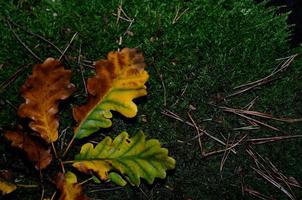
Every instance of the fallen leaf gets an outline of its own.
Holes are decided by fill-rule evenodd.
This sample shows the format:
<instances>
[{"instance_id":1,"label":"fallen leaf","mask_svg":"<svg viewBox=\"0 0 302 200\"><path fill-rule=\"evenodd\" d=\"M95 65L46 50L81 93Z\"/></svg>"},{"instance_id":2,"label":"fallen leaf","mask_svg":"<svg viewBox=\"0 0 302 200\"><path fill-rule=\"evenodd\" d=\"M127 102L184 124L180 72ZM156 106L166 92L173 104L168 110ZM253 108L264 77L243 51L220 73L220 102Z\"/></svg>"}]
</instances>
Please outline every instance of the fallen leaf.
<instances>
[{"instance_id":1,"label":"fallen leaf","mask_svg":"<svg viewBox=\"0 0 302 200\"><path fill-rule=\"evenodd\" d=\"M2 194L3 195L13 192L17 188L15 184L9 182L1 178L0 179L0 190Z\"/></svg>"},{"instance_id":2,"label":"fallen leaf","mask_svg":"<svg viewBox=\"0 0 302 200\"><path fill-rule=\"evenodd\" d=\"M63 66L60 61L52 58L48 58L41 64L35 65L32 71L32 75L28 77L24 84L21 88L21 92L22 96L25 100L25 103L21 104L18 110L19 117L28 118L32 120L29 125L31 129L37 132L46 142L50 143L56 141L58 137L58 128L59 124L57 116L59 100L63 100L68 98L75 90L75 86L70 82L71 74L71 70L65 70Z\"/></svg>"},{"instance_id":3,"label":"fallen leaf","mask_svg":"<svg viewBox=\"0 0 302 200\"><path fill-rule=\"evenodd\" d=\"M64 174L60 173L57 175L55 180L57 188L61 191L61 194L59 200L87 200L90 199L83 194L83 190L80 184L77 183L77 179L76 175L71 172L67 172L64 177Z\"/></svg>"},{"instance_id":4,"label":"fallen leaf","mask_svg":"<svg viewBox=\"0 0 302 200\"><path fill-rule=\"evenodd\" d=\"M89 94L87 104L74 107L73 111L74 119L79 123L75 130L75 138L81 138L86 137L95 132L101 128L106 128L112 125L110 118L112 118L111 110L117 111L126 117L134 117L137 113L137 107L133 100L135 98L143 96L147 94L146 88L145 84L148 78L148 73L144 70L145 66L144 59L141 53L138 53L136 49L130 49L126 48L119 52L109 52L107 60L101 60L96 63L96 75L92 78L88 79L87 86Z\"/></svg>"},{"instance_id":5,"label":"fallen leaf","mask_svg":"<svg viewBox=\"0 0 302 200\"><path fill-rule=\"evenodd\" d=\"M50 148L46 148L41 144L33 138L27 134L22 132L21 130L16 130L18 131L5 131L4 135L6 139L12 142L11 145L19 148L26 152L27 156L31 161L35 162L35 165L36 169L44 169L50 164L52 160L52 156Z\"/></svg>"},{"instance_id":6,"label":"fallen leaf","mask_svg":"<svg viewBox=\"0 0 302 200\"><path fill-rule=\"evenodd\" d=\"M161 148L159 141L155 139L147 140L142 132L137 133L133 138L129 138L127 132L123 132L113 140L109 137L107 137L103 140L94 148L93 144L89 143L82 146L80 154L76 155L73 166L82 172L87 173L93 172L97 174L100 179L104 181L108 180L114 181L116 180L118 185L124 185L123 182L122 177L115 174L108 175L110 171L119 172L133 185L140 186L140 178L144 179L151 185L156 177L162 178L162 179L166 177L166 171L175 168L175 160L171 157L168 156L168 150L165 148Z\"/></svg>"}]
</instances>

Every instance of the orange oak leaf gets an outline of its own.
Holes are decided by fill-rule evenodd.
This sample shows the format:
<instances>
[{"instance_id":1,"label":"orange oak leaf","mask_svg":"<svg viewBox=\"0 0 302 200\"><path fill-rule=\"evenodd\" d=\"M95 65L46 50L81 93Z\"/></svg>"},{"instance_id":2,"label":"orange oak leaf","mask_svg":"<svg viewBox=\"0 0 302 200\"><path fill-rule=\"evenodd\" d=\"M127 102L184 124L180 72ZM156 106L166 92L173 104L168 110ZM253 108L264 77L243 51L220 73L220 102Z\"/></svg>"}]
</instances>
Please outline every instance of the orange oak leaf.
<instances>
[{"instance_id":1,"label":"orange oak leaf","mask_svg":"<svg viewBox=\"0 0 302 200\"><path fill-rule=\"evenodd\" d=\"M22 132L21 130L16 130L18 131L5 131L4 135L6 139L12 142L11 145L19 148L26 152L28 159L36 163L35 164L36 169L44 169L49 165L52 160L52 156L50 148L46 148L32 137L27 134Z\"/></svg>"},{"instance_id":2,"label":"orange oak leaf","mask_svg":"<svg viewBox=\"0 0 302 200\"><path fill-rule=\"evenodd\" d=\"M61 191L61 195L59 199L60 200L88 200L90 199L83 194L83 190L80 184L78 182L77 184L77 179L75 175L71 172L67 172L65 175L61 173L57 174L56 179L55 177L55 182L57 186L57 188Z\"/></svg>"},{"instance_id":3,"label":"orange oak leaf","mask_svg":"<svg viewBox=\"0 0 302 200\"><path fill-rule=\"evenodd\" d=\"M26 101L22 104L21 104L18 110L19 117L28 118L32 120L29 125L31 129L37 132L46 142L51 143L57 140L58 136L58 128L59 124L57 116L59 100L63 100L68 98L75 90L75 86L70 82L71 76L71 70L66 70L60 62L60 61L52 58L48 58L41 64L35 65L32 71L32 75L28 77L25 83L21 88L21 92L22 96Z\"/></svg>"},{"instance_id":4,"label":"orange oak leaf","mask_svg":"<svg viewBox=\"0 0 302 200\"><path fill-rule=\"evenodd\" d=\"M111 110L116 111L127 117L134 117L137 113L137 107L133 100L134 99L146 95L147 93L145 84L148 78L148 73L144 70L145 66L143 55L135 49L124 48L121 52L110 52L107 57L107 60L101 60L96 63L96 75L93 77L88 79L87 86L89 95L87 104L80 106L75 106L73 109L73 113L74 119L79 123L75 130L76 139L83 138L95 132L100 128L106 128L111 126L110 118L112 117Z\"/></svg>"}]
</instances>

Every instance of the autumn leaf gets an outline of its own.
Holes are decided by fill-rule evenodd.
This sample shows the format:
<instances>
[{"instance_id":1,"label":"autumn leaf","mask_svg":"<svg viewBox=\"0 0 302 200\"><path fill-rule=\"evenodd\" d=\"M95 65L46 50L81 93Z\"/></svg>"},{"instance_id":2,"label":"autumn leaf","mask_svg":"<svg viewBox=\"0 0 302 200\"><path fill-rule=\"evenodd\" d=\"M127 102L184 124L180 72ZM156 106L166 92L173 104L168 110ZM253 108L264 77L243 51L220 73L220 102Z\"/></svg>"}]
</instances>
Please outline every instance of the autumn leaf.
<instances>
[{"instance_id":1,"label":"autumn leaf","mask_svg":"<svg viewBox=\"0 0 302 200\"><path fill-rule=\"evenodd\" d=\"M48 149L38 142L33 138L27 134L23 133L20 129L16 131L5 131L4 135L6 139L12 142L11 145L19 148L26 152L27 156L31 161L35 162L35 165L36 169L43 169L47 167L51 162L52 160L52 156L51 151L48 147Z\"/></svg>"},{"instance_id":2,"label":"autumn leaf","mask_svg":"<svg viewBox=\"0 0 302 200\"><path fill-rule=\"evenodd\" d=\"M2 194L3 195L13 192L15 189L16 191L17 186L16 185L5 180L1 178L0 179L0 190Z\"/></svg>"},{"instance_id":3,"label":"autumn leaf","mask_svg":"<svg viewBox=\"0 0 302 200\"><path fill-rule=\"evenodd\" d=\"M21 93L26 102L19 107L18 112L19 116L25 118L29 118L32 120L29 125L31 129L37 132L46 142L50 143L56 141L58 137L58 128L59 124L57 116L58 110L58 105L60 100L66 99L75 91L75 86L70 82L71 74L71 70L65 70L63 66L60 61L52 58L48 58L41 64L35 65L32 71L32 75L28 77L25 83L21 88Z\"/></svg>"},{"instance_id":4,"label":"autumn leaf","mask_svg":"<svg viewBox=\"0 0 302 200\"><path fill-rule=\"evenodd\" d=\"M71 172L67 172L65 175L65 176L61 173L60 173L57 175L55 180L57 187L61 192L61 196L60 196L59 200L86 200L90 199L83 194L83 190L80 184L77 183L77 179L76 175Z\"/></svg>"},{"instance_id":5,"label":"autumn leaf","mask_svg":"<svg viewBox=\"0 0 302 200\"><path fill-rule=\"evenodd\" d=\"M143 96L147 94L146 88L145 84L148 78L148 74L144 69L145 66L144 59L141 53L138 53L136 49L130 49L126 48L119 52L109 52L107 60L101 60L96 63L96 73L95 77L88 79L87 86L89 95L87 104L74 107L73 111L74 119L79 123L75 130L75 138L82 138L90 135L95 132L100 128L106 128L112 125L111 119L112 115L111 111L117 111L126 117L134 117L137 112L137 107L133 100L135 98Z\"/></svg>"},{"instance_id":6,"label":"autumn leaf","mask_svg":"<svg viewBox=\"0 0 302 200\"><path fill-rule=\"evenodd\" d=\"M166 177L166 171L175 168L175 160L168 156L168 150L164 148L161 148L159 141L155 139L145 141L145 135L141 132L138 133L131 139L126 132L123 132L113 140L109 137L107 137L103 140L94 148L93 144L89 143L82 146L80 154L76 155L73 166L84 173L95 172L101 180L105 181L109 179L113 181L116 179L118 184L123 184L123 182L119 176L115 173L108 175L110 171L119 172L132 184L138 186L140 185L140 178L144 179L151 185L156 177L162 178L162 179Z\"/></svg>"}]
</instances>

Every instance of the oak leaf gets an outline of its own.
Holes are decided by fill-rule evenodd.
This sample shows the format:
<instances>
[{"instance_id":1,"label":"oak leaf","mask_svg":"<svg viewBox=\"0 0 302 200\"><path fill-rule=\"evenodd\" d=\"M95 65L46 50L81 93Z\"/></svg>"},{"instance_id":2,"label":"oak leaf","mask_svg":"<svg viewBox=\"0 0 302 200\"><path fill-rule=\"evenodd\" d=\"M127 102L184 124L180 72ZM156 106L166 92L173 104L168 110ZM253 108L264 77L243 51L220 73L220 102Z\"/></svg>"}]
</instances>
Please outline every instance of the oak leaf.
<instances>
[{"instance_id":1,"label":"oak leaf","mask_svg":"<svg viewBox=\"0 0 302 200\"><path fill-rule=\"evenodd\" d=\"M58 189L61 191L61 195L59 199L60 200L86 200L90 199L83 194L83 190L80 184L77 183L77 177L71 172L67 172L64 177L63 173L59 173L56 177L55 181Z\"/></svg>"},{"instance_id":2,"label":"oak leaf","mask_svg":"<svg viewBox=\"0 0 302 200\"><path fill-rule=\"evenodd\" d=\"M27 156L31 161L35 162L35 165L36 169L43 169L47 167L51 162L52 160L52 156L50 148L47 148L32 137L27 134L22 132L21 130L16 130L18 131L5 131L4 135L6 139L12 142L11 145L19 148L26 152Z\"/></svg>"},{"instance_id":3,"label":"oak leaf","mask_svg":"<svg viewBox=\"0 0 302 200\"><path fill-rule=\"evenodd\" d=\"M73 166L84 173L94 172L103 181L109 180L113 181L117 180L117 184L124 185L123 180L115 172L119 172L133 185L140 186L140 178L144 179L151 185L156 177L162 178L162 179L166 177L166 171L175 168L175 160L171 157L168 156L168 150L165 148L161 148L159 141L155 139L145 140L145 135L141 132L137 133L134 137L130 138L126 132L123 132L113 140L109 137L107 137L103 140L95 147L90 143L83 145L81 149L80 154L76 155ZM113 170L113 175L108 173Z\"/></svg>"},{"instance_id":4,"label":"oak leaf","mask_svg":"<svg viewBox=\"0 0 302 200\"><path fill-rule=\"evenodd\" d=\"M101 60L96 63L96 75L92 78L88 79L87 86L89 94L87 104L80 106L73 107L73 115L78 124L75 130L75 138L81 138L86 137L100 129L109 127L113 124L110 119L112 115L111 111L116 111L127 117L134 117L137 112L137 107L133 100L135 98L143 96L147 94L146 88L145 84L148 78L148 73L144 70L145 66L144 59L141 53L140 53L135 49L124 48L121 52L110 52L107 57L107 60Z\"/></svg>"},{"instance_id":5,"label":"oak leaf","mask_svg":"<svg viewBox=\"0 0 302 200\"><path fill-rule=\"evenodd\" d=\"M75 86L70 82L71 76L71 70L66 70L60 62L60 61L52 58L48 58L41 64L35 65L32 71L32 75L28 77L25 83L21 88L21 92L22 96L25 100L25 103L21 104L18 110L19 117L28 118L32 120L29 125L31 129L38 133L46 142L51 143L57 140L58 136L58 128L59 124L57 116L58 110L58 105L60 100L66 99L75 91Z\"/></svg>"}]
</instances>

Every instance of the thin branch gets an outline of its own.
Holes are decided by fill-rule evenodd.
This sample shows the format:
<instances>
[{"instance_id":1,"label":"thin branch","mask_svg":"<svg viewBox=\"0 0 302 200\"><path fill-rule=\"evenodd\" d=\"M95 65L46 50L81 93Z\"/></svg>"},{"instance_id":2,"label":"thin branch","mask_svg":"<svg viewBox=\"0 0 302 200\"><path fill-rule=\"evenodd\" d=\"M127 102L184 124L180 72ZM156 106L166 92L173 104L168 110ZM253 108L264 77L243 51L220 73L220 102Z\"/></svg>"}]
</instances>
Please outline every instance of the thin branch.
<instances>
[{"instance_id":1,"label":"thin branch","mask_svg":"<svg viewBox=\"0 0 302 200\"><path fill-rule=\"evenodd\" d=\"M0 92L2 92L5 88L16 80L18 76L24 72L30 65L23 65L25 66L20 66L22 67L18 68L16 72L6 80L1 83L0 86Z\"/></svg>"},{"instance_id":2,"label":"thin branch","mask_svg":"<svg viewBox=\"0 0 302 200\"><path fill-rule=\"evenodd\" d=\"M40 62L43 62L43 60L32 51L21 39L18 34L14 31L10 22L8 21L10 20L6 20L9 27L15 37L24 48L35 58Z\"/></svg>"},{"instance_id":3,"label":"thin branch","mask_svg":"<svg viewBox=\"0 0 302 200\"><path fill-rule=\"evenodd\" d=\"M235 113L234 112L243 114L248 115L256 116L262 118L269 119L273 120L278 121L289 123L301 122L302 120L302 118L295 119L285 118L281 118L275 117L270 114L265 113L256 111L252 111L248 110L237 109L226 107L218 107L220 108L224 111L229 112Z\"/></svg>"},{"instance_id":4,"label":"thin branch","mask_svg":"<svg viewBox=\"0 0 302 200\"><path fill-rule=\"evenodd\" d=\"M247 137L247 134L245 135L238 141L234 144L230 144L232 145L224 149L212 151L207 153L206 152L204 156L209 157L207 156L211 156L213 155L222 153L226 151L231 150L235 147L241 144L241 143L244 139L245 138Z\"/></svg>"},{"instance_id":5,"label":"thin branch","mask_svg":"<svg viewBox=\"0 0 302 200\"><path fill-rule=\"evenodd\" d=\"M78 61L77 59L78 63L78 65L80 69L81 75L82 80L85 91L85 94L87 97L88 93L87 88L83 72L83 68L81 62L81 43L80 45L78 57Z\"/></svg>"},{"instance_id":6,"label":"thin branch","mask_svg":"<svg viewBox=\"0 0 302 200\"><path fill-rule=\"evenodd\" d=\"M20 25L11 20L11 18L9 17L6 19L13 25L19 28L25 32L35 37L36 37L41 40L52 46L58 53L63 54L62 50L59 48L53 43L44 37L38 34L32 32L26 29Z\"/></svg>"},{"instance_id":7,"label":"thin branch","mask_svg":"<svg viewBox=\"0 0 302 200\"><path fill-rule=\"evenodd\" d=\"M166 116L181 122L194 128L194 125L190 122L184 120L174 113L166 109L161 112L161 113ZM199 128L199 131L203 133L215 141L224 146L227 145L224 142L210 134L206 131L202 129ZM235 154L236 154L236 151L232 149L231 151Z\"/></svg>"},{"instance_id":8,"label":"thin branch","mask_svg":"<svg viewBox=\"0 0 302 200\"><path fill-rule=\"evenodd\" d=\"M201 153L203 156L204 151L203 150L203 146L201 140L201 136L203 136L203 132L200 133L199 129L200 129L197 125L192 117L188 111L188 115L194 126L195 127L198 138L198 141Z\"/></svg>"},{"instance_id":9,"label":"thin branch","mask_svg":"<svg viewBox=\"0 0 302 200\"><path fill-rule=\"evenodd\" d=\"M302 135L294 135L290 136L279 136L269 137L257 138L253 138L244 140L244 142L251 142L253 144L263 144L268 143L275 142L288 139L301 138L302 138Z\"/></svg>"},{"instance_id":10,"label":"thin branch","mask_svg":"<svg viewBox=\"0 0 302 200\"><path fill-rule=\"evenodd\" d=\"M275 76L279 75L280 73L285 71L290 65L298 54L296 54L291 56L290 56L284 61L280 64L278 66L271 74L263 78L256 81L241 85L234 88L236 91L233 93L225 97L225 98L229 98L243 93L251 90L255 88L263 85L273 81L277 79Z\"/></svg>"},{"instance_id":11,"label":"thin branch","mask_svg":"<svg viewBox=\"0 0 302 200\"><path fill-rule=\"evenodd\" d=\"M180 13L179 14L180 9L178 8L177 8L175 17L173 19L172 24L175 24L186 12L190 9L188 8L187 8L183 11Z\"/></svg>"},{"instance_id":12,"label":"thin branch","mask_svg":"<svg viewBox=\"0 0 302 200\"><path fill-rule=\"evenodd\" d=\"M165 85L163 78L162 72L161 74L158 69L155 65L153 65L156 72L160 79L163 90L163 99L164 103L163 104L165 108L167 105L167 93Z\"/></svg>"},{"instance_id":13,"label":"thin branch","mask_svg":"<svg viewBox=\"0 0 302 200\"><path fill-rule=\"evenodd\" d=\"M74 40L78 34L78 32L76 32L72 37L68 44L64 50L59 58L59 60L61 60L67 51Z\"/></svg>"}]
</instances>

